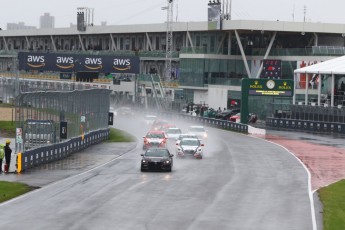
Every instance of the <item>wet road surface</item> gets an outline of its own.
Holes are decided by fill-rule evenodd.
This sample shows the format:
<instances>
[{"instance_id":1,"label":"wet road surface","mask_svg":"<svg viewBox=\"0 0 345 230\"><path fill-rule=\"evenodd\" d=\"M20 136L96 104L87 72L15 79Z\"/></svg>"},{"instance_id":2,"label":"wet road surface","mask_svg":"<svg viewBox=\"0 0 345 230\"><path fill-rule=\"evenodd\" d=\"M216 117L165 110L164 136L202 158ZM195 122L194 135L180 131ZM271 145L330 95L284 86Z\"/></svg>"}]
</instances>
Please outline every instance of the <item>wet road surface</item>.
<instances>
[{"instance_id":1,"label":"wet road surface","mask_svg":"<svg viewBox=\"0 0 345 230\"><path fill-rule=\"evenodd\" d=\"M336 182L345 178L345 145L344 136L336 135L317 135L309 133L293 132L287 132L267 130L266 136L259 136L259 137L273 142L282 145L290 151L304 163L311 173L312 190L316 190L320 188Z\"/></svg>"},{"instance_id":2,"label":"wet road surface","mask_svg":"<svg viewBox=\"0 0 345 230\"><path fill-rule=\"evenodd\" d=\"M313 229L308 177L306 171L298 161L284 149L277 145L273 145L257 138L225 131L209 129L210 137L205 143L204 159L176 159L172 173L140 172L140 153L142 153L142 137L148 129L137 120L130 123L119 122L115 126L124 128L138 137L138 146L124 147L133 150L123 155L109 144L104 152L102 143L87 150L94 160L80 157L75 160L71 159L69 164L57 163L53 166L44 166L25 175L5 175L15 178L37 178L32 183L49 185L23 196L0 205L0 224L5 229L17 229L23 226L27 229L155 229L219 229L257 230ZM67 178L53 183L41 178L42 172L46 175L50 173L56 174L55 181L59 178ZM174 144L170 143L169 148L174 152ZM70 177L78 171L84 173ZM179 124L184 128L189 124ZM21 221L16 222L19 216ZM90 157L85 153L85 158Z\"/></svg>"}]
</instances>

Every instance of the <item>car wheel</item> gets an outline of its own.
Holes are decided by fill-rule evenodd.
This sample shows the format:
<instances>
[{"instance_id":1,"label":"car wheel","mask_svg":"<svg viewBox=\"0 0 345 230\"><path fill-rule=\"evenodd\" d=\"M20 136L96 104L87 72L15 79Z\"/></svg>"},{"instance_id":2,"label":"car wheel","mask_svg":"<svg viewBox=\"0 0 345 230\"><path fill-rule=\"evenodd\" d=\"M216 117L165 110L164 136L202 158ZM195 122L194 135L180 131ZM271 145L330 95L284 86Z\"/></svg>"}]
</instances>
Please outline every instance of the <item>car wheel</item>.
<instances>
[{"instance_id":1,"label":"car wheel","mask_svg":"<svg viewBox=\"0 0 345 230\"><path fill-rule=\"evenodd\" d=\"M145 170L142 166L141 168L141 172L144 172Z\"/></svg>"},{"instance_id":2,"label":"car wheel","mask_svg":"<svg viewBox=\"0 0 345 230\"><path fill-rule=\"evenodd\" d=\"M167 171L170 172L172 171L172 167L170 166Z\"/></svg>"}]
</instances>

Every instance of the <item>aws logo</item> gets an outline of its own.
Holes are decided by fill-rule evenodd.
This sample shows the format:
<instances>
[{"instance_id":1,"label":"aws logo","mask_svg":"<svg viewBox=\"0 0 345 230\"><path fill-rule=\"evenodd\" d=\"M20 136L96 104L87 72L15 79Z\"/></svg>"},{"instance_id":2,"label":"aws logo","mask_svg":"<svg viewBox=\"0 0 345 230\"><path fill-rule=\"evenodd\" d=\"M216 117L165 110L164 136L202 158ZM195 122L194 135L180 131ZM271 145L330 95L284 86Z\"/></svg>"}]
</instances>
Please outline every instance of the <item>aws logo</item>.
<instances>
[{"instance_id":1,"label":"aws logo","mask_svg":"<svg viewBox=\"0 0 345 230\"><path fill-rule=\"evenodd\" d=\"M57 57L56 60L56 66L62 69L70 69L74 67L74 61L73 57Z\"/></svg>"},{"instance_id":2,"label":"aws logo","mask_svg":"<svg viewBox=\"0 0 345 230\"><path fill-rule=\"evenodd\" d=\"M115 70L122 71L130 70L131 66L131 60L129 59L114 59L113 63L113 67Z\"/></svg>"},{"instance_id":3,"label":"aws logo","mask_svg":"<svg viewBox=\"0 0 345 230\"><path fill-rule=\"evenodd\" d=\"M102 58L85 58L84 65L87 69L94 70L98 70L103 68L102 62Z\"/></svg>"},{"instance_id":4,"label":"aws logo","mask_svg":"<svg viewBox=\"0 0 345 230\"><path fill-rule=\"evenodd\" d=\"M45 65L45 57L43 56L28 55L27 58L27 65L31 67L36 68L44 67Z\"/></svg>"}]
</instances>

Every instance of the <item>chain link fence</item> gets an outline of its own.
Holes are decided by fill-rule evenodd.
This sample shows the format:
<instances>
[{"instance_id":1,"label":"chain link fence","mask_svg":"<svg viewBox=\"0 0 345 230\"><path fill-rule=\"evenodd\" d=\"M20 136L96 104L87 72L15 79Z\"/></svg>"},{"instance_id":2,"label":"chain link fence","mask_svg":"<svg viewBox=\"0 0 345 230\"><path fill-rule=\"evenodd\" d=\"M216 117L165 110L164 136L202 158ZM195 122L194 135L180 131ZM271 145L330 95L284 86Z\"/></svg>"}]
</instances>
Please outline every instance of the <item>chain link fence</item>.
<instances>
[{"instance_id":1,"label":"chain link fence","mask_svg":"<svg viewBox=\"0 0 345 230\"><path fill-rule=\"evenodd\" d=\"M102 89L90 89L86 90L62 91L43 91L22 93L17 96L15 100L15 119L17 123L17 131L16 146L18 151L27 150L61 142L65 139L70 139L79 136L83 136L93 131L101 129L108 128L108 124L109 98L110 90Z\"/></svg>"},{"instance_id":2,"label":"chain link fence","mask_svg":"<svg viewBox=\"0 0 345 230\"><path fill-rule=\"evenodd\" d=\"M3 103L13 104L14 103L14 99L16 95L16 87L14 79L7 78L3 77L0 77L0 102Z\"/></svg>"}]
</instances>

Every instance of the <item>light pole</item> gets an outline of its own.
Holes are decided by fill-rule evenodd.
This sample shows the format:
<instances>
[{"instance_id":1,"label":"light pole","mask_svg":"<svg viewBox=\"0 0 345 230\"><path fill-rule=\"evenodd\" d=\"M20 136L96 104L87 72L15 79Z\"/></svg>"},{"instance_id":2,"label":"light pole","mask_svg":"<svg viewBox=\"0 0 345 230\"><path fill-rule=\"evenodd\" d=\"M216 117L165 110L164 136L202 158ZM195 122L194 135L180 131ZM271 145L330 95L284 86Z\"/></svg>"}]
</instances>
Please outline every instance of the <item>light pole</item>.
<instances>
[{"instance_id":1,"label":"light pole","mask_svg":"<svg viewBox=\"0 0 345 230\"><path fill-rule=\"evenodd\" d=\"M166 7L162 7L162 10L167 10L167 22L166 41L166 58L165 63L166 61L166 67L165 80L169 79L171 75L171 62L172 56L173 36L173 31L172 27L173 21L173 0L168 0L167 5Z\"/></svg>"}]
</instances>

